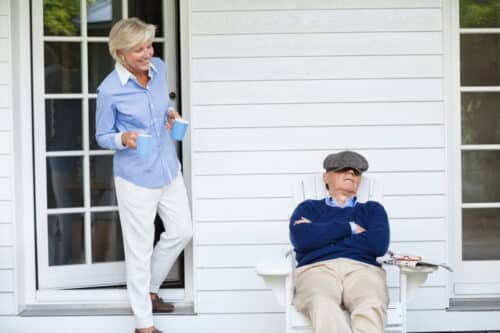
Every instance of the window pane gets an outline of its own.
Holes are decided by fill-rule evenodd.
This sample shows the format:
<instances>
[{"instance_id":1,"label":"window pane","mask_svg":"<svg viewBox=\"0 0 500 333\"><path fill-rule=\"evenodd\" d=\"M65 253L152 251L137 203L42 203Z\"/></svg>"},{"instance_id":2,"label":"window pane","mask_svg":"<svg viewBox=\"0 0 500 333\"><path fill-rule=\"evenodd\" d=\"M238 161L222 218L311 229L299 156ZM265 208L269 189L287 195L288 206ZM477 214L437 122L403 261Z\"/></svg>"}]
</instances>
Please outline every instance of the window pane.
<instances>
[{"instance_id":1,"label":"window pane","mask_svg":"<svg viewBox=\"0 0 500 333\"><path fill-rule=\"evenodd\" d=\"M500 209L494 208L485 208L481 209L462 209L463 228L462 237L462 252L463 260L500 260Z\"/></svg>"},{"instance_id":2,"label":"window pane","mask_svg":"<svg viewBox=\"0 0 500 333\"><path fill-rule=\"evenodd\" d=\"M461 86L483 86L500 85L500 65L499 61L500 45L500 35L496 34L463 34L461 37Z\"/></svg>"},{"instance_id":3,"label":"window pane","mask_svg":"<svg viewBox=\"0 0 500 333\"><path fill-rule=\"evenodd\" d=\"M121 19L122 11L121 5L122 1L120 0L96 0L92 1L87 1L87 26L88 36L108 36L110 30L114 23Z\"/></svg>"},{"instance_id":4,"label":"window pane","mask_svg":"<svg viewBox=\"0 0 500 333\"><path fill-rule=\"evenodd\" d=\"M136 17L140 19L149 24L153 24L157 27L156 36L163 36L163 25L162 12L163 14L162 5L163 1L153 0L129 0L128 5L128 17Z\"/></svg>"},{"instance_id":5,"label":"window pane","mask_svg":"<svg viewBox=\"0 0 500 333\"><path fill-rule=\"evenodd\" d=\"M462 108L461 112L462 128L462 144L500 144L500 139L500 110L498 106L500 104L500 93L462 93Z\"/></svg>"},{"instance_id":6,"label":"window pane","mask_svg":"<svg viewBox=\"0 0 500 333\"><path fill-rule=\"evenodd\" d=\"M460 0L460 27L465 28L489 28L500 27L500 4L498 0Z\"/></svg>"},{"instance_id":7,"label":"window pane","mask_svg":"<svg viewBox=\"0 0 500 333\"><path fill-rule=\"evenodd\" d=\"M123 243L120 224L119 217L117 212L106 212L104 213L96 213L92 214L92 262L103 262L124 261L124 256Z\"/></svg>"},{"instance_id":8,"label":"window pane","mask_svg":"<svg viewBox=\"0 0 500 333\"><path fill-rule=\"evenodd\" d=\"M82 150L82 121L81 100L75 99L47 99L45 105L46 119L46 151Z\"/></svg>"},{"instance_id":9,"label":"window pane","mask_svg":"<svg viewBox=\"0 0 500 333\"><path fill-rule=\"evenodd\" d=\"M80 35L80 0L44 0L44 7L43 11L44 17L44 35L52 35L73 36Z\"/></svg>"},{"instance_id":10,"label":"window pane","mask_svg":"<svg viewBox=\"0 0 500 333\"><path fill-rule=\"evenodd\" d=\"M462 194L464 203L485 202L500 202L500 174L497 167L500 165L500 151L462 151Z\"/></svg>"},{"instance_id":11,"label":"window pane","mask_svg":"<svg viewBox=\"0 0 500 333\"><path fill-rule=\"evenodd\" d=\"M162 43L153 43L154 52L154 56L157 57L161 58L164 62L165 61L164 54L164 44ZM168 69L167 67L167 70L171 70L173 69Z\"/></svg>"},{"instance_id":12,"label":"window pane","mask_svg":"<svg viewBox=\"0 0 500 333\"><path fill-rule=\"evenodd\" d=\"M48 215L48 231L49 253L49 266L60 265L81 264L85 262L84 253L84 218L83 214L60 214L56 215Z\"/></svg>"},{"instance_id":13,"label":"window pane","mask_svg":"<svg viewBox=\"0 0 500 333\"><path fill-rule=\"evenodd\" d=\"M82 157L72 157L51 157L47 158L47 200L48 208L56 208L79 207L83 207L82 163Z\"/></svg>"},{"instance_id":14,"label":"window pane","mask_svg":"<svg viewBox=\"0 0 500 333\"><path fill-rule=\"evenodd\" d=\"M95 136L95 125L96 103L96 99L89 99L89 140L90 150L102 150L102 148L98 146Z\"/></svg>"},{"instance_id":15,"label":"window pane","mask_svg":"<svg viewBox=\"0 0 500 333\"><path fill-rule=\"evenodd\" d=\"M47 42L44 44L45 78L45 93L81 93L81 55L80 51L81 47L79 43L65 42Z\"/></svg>"},{"instance_id":16,"label":"window pane","mask_svg":"<svg viewBox=\"0 0 500 333\"><path fill-rule=\"evenodd\" d=\"M91 188L91 202L92 206L113 206L117 205L115 197L113 171L113 156L107 155L109 156L94 156L90 157L90 166Z\"/></svg>"},{"instance_id":17,"label":"window pane","mask_svg":"<svg viewBox=\"0 0 500 333\"><path fill-rule=\"evenodd\" d=\"M89 89L89 93L96 93L97 88L101 82L114 68L114 60L110 55L108 49L108 43L88 43L88 58L89 64L88 73Z\"/></svg>"}]
</instances>

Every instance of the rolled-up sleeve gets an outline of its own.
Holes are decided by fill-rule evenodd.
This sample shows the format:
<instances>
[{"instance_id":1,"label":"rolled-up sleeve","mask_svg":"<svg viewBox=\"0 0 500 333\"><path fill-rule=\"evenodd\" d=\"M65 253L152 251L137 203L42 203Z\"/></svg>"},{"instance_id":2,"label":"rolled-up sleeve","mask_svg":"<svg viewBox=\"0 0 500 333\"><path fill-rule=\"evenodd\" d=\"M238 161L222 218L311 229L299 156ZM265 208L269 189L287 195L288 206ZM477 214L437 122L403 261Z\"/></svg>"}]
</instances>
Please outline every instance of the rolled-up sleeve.
<instances>
[{"instance_id":1,"label":"rolled-up sleeve","mask_svg":"<svg viewBox=\"0 0 500 333\"><path fill-rule=\"evenodd\" d=\"M112 95L103 91L99 90L97 95L96 118L96 139L98 144L103 148L117 150L122 150L128 147L122 145L121 140L121 134L116 127L116 110L113 104Z\"/></svg>"}]
</instances>

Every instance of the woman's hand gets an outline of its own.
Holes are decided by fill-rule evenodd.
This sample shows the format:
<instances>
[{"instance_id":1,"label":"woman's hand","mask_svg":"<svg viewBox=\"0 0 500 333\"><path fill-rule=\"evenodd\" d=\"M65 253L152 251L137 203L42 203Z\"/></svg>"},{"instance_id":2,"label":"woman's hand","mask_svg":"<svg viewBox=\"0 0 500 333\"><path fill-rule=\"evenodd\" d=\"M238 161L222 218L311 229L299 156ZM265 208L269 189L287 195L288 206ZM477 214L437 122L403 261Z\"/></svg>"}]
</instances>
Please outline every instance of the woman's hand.
<instances>
[{"instance_id":1,"label":"woman's hand","mask_svg":"<svg viewBox=\"0 0 500 333\"><path fill-rule=\"evenodd\" d=\"M167 129L172 129L174 120L180 118L181 118L179 114L175 109L171 108L169 108L167 122L165 125Z\"/></svg>"},{"instance_id":2,"label":"woman's hand","mask_svg":"<svg viewBox=\"0 0 500 333\"><path fill-rule=\"evenodd\" d=\"M121 137L122 145L126 146L129 148L136 149L137 145L136 140L137 140L138 132L136 131L126 131L128 132L123 132Z\"/></svg>"}]
</instances>

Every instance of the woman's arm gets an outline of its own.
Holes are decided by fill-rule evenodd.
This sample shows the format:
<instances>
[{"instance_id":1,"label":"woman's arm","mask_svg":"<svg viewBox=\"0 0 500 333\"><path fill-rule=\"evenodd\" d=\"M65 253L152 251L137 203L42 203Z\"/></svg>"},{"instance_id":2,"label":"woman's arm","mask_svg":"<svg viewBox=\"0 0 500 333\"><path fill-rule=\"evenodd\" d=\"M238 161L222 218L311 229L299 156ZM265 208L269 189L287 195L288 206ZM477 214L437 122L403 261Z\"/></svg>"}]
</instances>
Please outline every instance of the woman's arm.
<instances>
[{"instance_id":1,"label":"woman's arm","mask_svg":"<svg viewBox=\"0 0 500 333\"><path fill-rule=\"evenodd\" d=\"M96 118L96 139L98 144L103 148L117 150L125 149L128 146L122 142L122 133L119 133L115 125L116 119L116 111L113 104L112 94L106 93L100 90L99 90L97 95Z\"/></svg>"}]
</instances>

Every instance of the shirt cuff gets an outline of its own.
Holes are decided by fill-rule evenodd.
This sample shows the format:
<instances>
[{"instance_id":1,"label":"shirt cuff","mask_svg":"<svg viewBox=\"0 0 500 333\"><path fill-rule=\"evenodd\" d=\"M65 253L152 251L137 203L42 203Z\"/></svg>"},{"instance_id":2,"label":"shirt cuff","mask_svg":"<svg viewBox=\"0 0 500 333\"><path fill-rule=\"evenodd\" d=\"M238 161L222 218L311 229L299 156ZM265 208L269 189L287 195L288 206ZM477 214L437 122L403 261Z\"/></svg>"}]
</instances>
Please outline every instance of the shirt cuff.
<instances>
[{"instance_id":1,"label":"shirt cuff","mask_svg":"<svg viewBox=\"0 0 500 333\"><path fill-rule=\"evenodd\" d=\"M349 223L351 230L352 234L356 234L357 233L356 230L356 226L355 222L351 222L353 221L349 222Z\"/></svg>"},{"instance_id":2,"label":"shirt cuff","mask_svg":"<svg viewBox=\"0 0 500 333\"><path fill-rule=\"evenodd\" d=\"M117 148L117 150L122 150L127 148L127 146L122 144L122 140L121 138L123 133L121 132L117 133L116 134L114 140L115 141L115 145Z\"/></svg>"}]
</instances>

